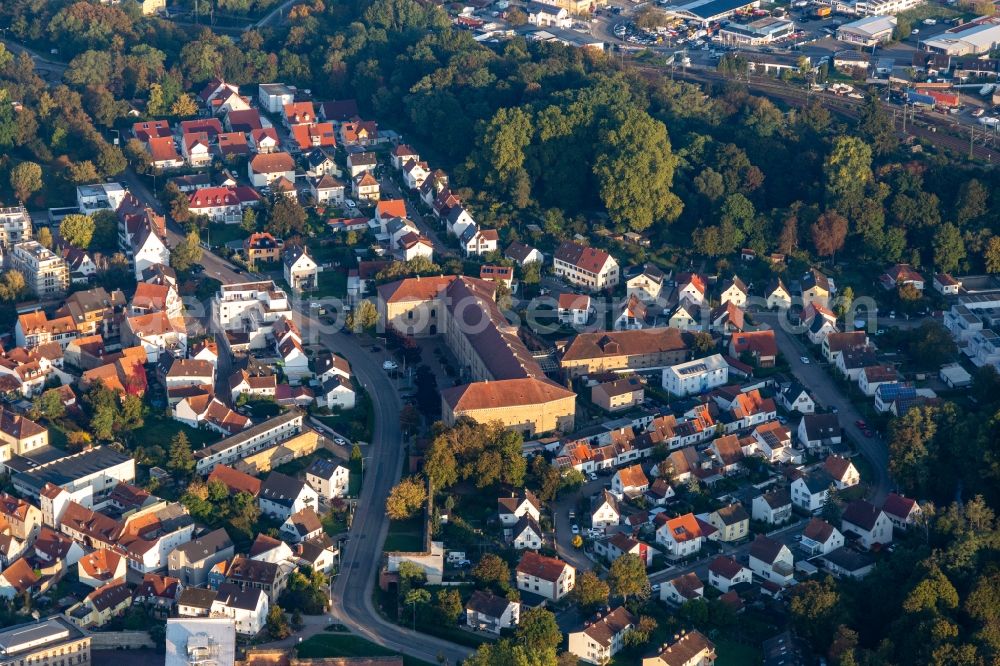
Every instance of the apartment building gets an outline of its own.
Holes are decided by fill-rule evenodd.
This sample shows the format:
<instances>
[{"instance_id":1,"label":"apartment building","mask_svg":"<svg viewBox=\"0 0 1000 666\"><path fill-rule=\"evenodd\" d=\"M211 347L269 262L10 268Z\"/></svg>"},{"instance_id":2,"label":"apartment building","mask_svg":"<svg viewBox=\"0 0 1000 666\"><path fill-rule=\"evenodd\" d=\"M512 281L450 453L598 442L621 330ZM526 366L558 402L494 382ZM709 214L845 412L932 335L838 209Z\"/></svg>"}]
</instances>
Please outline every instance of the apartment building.
<instances>
[{"instance_id":1,"label":"apartment building","mask_svg":"<svg viewBox=\"0 0 1000 666\"><path fill-rule=\"evenodd\" d=\"M302 431L304 420L304 413L296 409L292 409L287 412L195 452L196 470L200 475L208 475L218 464L230 466L236 462L265 449L272 447Z\"/></svg>"},{"instance_id":2,"label":"apartment building","mask_svg":"<svg viewBox=\"0 0 1000 666\"><path fill-rule=\"evenodd\" d=\"M260 349L268 346L266 337L273 332L273 325L278 321L284 319L292 320L292 313L287 294L272 281L263 281L221 285L218 292L212 299L212 321L216 330L227 334L227 341L240 340L253 349Z\"/></svg>"},{"instance_id":3,"label":"apartment building","mask_svg":"<svg viewBox=\"0 0 1000 666\"><path fill-rule=\"evenodd\" d=\"M26 209L22 206L0 207L0 248L8 252L14 245L30 239L32 234L31 219Z\"/></svg>"},{"instance_id":4,"label":"apartment building","mask_svg":"<svg viewBox=\"0 0 1000 666\"><path fill-rule=\"evenodd\" d=\"M556 275L575 285L596 291L615 287L619 283L620 275L618 262L605 251L565 240L557 249L553 257L553 265Z\"/></svg>"},{"instance_id":5,"label":"apartment building","mask_svg":"<svg viewBox=\"0 0 1000 666\"><path fill-rule=\"evenodd\" d=\"M648 328L637 330L613 331L578 334L562 351L560 365L569 376L576 377L587 374L625 370L639 370L673 365L685 361L689 353L689 339L685 333L675 328Z\"/></svg>"},{"instance_id":6,"label":"apartment building","mask_svg":"<svg viewBox=\"0 0 1000 666\"><path fill-rule=\"evenodd\" d=\"M678 396L684 396L703 393L711 389L726 384L728 380L728 365L721 355L717 354L675 365L662 369L662 387L673 395Z\"/></svg>"},{"instance_id":7,"label":"apartment building","mask_svg":"<svg viewBox=\"0 0 1000 666\"><path fill-rule=\"evenodd\" d=\"M61 257L34 240L27 240L14 245L9 257L10 263L8 267L21 272L29 289L40 299L48 299L57 298L65 294L70 284L70 273L68 264Z\"/></svg>"},{"instance_id":8,"label":"apartment building","mask_svg":"<svg viewBox=\"0 0 1000 666\"><path fill-rule=\"evenodd\" d=\"M72 624L62 615L54 615L46 618L8 627L0 631L0 665L9 666L28 664L43 666L53 666L64 663L81 664L91 664L91 637Z\"/></svg>"}]
</instances>

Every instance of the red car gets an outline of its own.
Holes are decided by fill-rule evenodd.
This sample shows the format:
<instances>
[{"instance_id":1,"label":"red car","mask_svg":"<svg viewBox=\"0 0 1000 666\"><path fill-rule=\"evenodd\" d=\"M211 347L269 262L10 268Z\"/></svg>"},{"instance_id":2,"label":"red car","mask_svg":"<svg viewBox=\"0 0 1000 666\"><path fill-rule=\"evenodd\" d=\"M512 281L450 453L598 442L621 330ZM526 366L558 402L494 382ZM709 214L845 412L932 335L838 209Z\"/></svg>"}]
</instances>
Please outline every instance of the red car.
<instances>
[{"instance_id":1,"label":"red car","mask_svg":"<svg viewBox=\"0 0 1000 666\"><path fill-rule=\"evenodd\" d=\"M873 433L871 430L865 429L864 431L863 429L863 434L866 438L870 438L873 437Z\"/></svg>"},{"instance_id":2,"label":"red car","mask_svg":"<svg viewBox=\"0 0 1000 666\"><path fill-rule=\"evenodd\" d=\"M865 421L860 419L856 421L856 425L858 428L863 430L866 429L867 425Z\"/></svg>"}]
</instances>

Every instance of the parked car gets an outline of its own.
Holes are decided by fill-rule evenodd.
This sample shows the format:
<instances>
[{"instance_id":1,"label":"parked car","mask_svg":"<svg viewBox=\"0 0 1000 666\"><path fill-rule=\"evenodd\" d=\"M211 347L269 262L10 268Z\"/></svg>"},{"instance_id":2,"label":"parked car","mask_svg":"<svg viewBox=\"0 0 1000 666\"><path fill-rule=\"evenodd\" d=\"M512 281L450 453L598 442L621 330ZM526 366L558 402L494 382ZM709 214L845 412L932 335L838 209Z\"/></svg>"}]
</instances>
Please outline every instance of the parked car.
<instances>
[{"instance_id":1,"label":"parked car","mask_svg":"<svg viewBox=\"0 0 1000 666\"><path fill-rule=\"evenodd\" d=\"M807 356L802 356L801 355L800 360L802 364L806 365L810 364L810 360Z\"/></svg>"},{"instance_id":2,"label":"parked car","mask_svg":"<svg viewBox=\"0 0 1000 666\"><path fill-rule=\"evenodd\" d=\"M572 523L571 527L571 531L574 535L578 535L580 533L580 529L578 525Z\"/></svg>"}]
</instances>

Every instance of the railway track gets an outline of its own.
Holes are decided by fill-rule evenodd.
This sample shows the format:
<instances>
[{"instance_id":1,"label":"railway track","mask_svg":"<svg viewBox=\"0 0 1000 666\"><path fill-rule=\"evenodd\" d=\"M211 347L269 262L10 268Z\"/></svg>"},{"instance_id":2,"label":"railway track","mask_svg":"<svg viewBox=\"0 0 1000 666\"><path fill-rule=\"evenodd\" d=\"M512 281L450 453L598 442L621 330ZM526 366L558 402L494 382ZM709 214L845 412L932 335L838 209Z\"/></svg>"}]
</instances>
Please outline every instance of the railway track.
<instances>
[{"instance_id":1,"label":"railway track","mask_svg":"<svg viewBox=\"0 0 1000 666\"><path fill-rule=\"evenodd\" d=\"M826 93L812 93L771 80L752 79L745 84L754 92L794 107L803 108L813 99L818 100L826 108L842 117L856 121L859 116L859 108L862 102L850 98L834 96ZM946 150L960 157L968 157L970 153L969 133L981 130L942 123L931 124L921 117L907 123L904 131L902 118L895 118L895 125L900 138L910 137L925 140L940 149ZM733 81L715 72L688 68L673 71L674 78L701 84L723 83ZM998 148L973 141L971 154L974 159L991 164L1000 162L1000 152ZM660 76L665 73L662 67L634 64L639 71Z\"/></svg>"}]
</instances>

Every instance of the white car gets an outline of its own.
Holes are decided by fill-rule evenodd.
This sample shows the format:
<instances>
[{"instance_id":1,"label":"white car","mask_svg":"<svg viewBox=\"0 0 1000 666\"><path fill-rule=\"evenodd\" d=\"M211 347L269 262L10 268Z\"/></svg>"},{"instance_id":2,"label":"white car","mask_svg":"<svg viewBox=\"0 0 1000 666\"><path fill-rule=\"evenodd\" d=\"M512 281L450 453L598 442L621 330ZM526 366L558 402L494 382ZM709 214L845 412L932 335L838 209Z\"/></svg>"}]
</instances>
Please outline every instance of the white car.
<instances>
[{"instance_id":1,"label":"white car","mask_svg":"<svg viewBox=\"0 0 1000 666\"><path fill-rule=\"evenodd\" d=\"M578 535L580 533L580 529L578 525L574 524L571 527L571 531L574 535Z\"/></svg>"},{"instance_id":2,"label":"white car","mask_svg":"<svg viewBox=\"0 0 1000 666\"><path fill-rule=\"evenodd\" d=\"M382 366L384 371L392 371L398 369L398 364L391 360L384 361Z\"/></svg>"},{"instance_id":3,"label":"white car","mask_svg":"<svg viewBox=\"0 0 1000 666\"><path fill-rule=\"evenodd\" d=\"M320 307L320 303L316 302L311 302L308 306L312 309L317 309Z\"/></svg>"},{"instance_id":4,"label":"white car","mask_svg":"<svg viewBox=\"0 0 1000 666\"><path fill-rule=\"evenodd\" d=\"M345 439L338 437L337 436L334 440L335 443L342 446L346 446L348 443Z\"/></svg>"},{"instance_id":5,"label":"white car","mask_svg":"<svg viewBox=\"0 0 1000 666\"><path fill-rule=\"evenodd\" d=\"M354 208L358 205L352 200L349 199L345 201L346 205L350 208Z\"/></svg>"},{"instance_id":6,"label":"white car","mask_svg":"<svg viewBox=\"0 0 1000 666\"><path fill-rule=\"evenodd\" d=\"M810 360L807 356L802 356L801 355L800 360L802 364L806 365L810 364Z\"/></svg>"}]
</instances>

